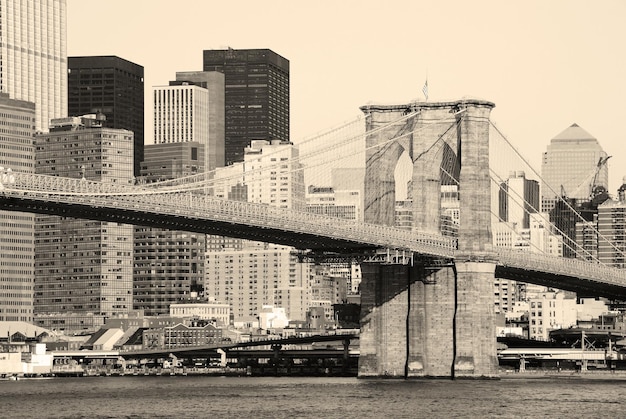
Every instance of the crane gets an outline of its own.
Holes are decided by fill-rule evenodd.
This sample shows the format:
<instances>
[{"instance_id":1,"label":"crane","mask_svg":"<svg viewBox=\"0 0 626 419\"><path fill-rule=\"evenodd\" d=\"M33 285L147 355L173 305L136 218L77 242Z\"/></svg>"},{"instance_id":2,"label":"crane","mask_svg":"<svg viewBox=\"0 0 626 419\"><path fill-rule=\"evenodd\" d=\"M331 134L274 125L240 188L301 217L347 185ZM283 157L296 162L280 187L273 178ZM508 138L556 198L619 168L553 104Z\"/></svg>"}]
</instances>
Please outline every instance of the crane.
<instances>
[{"instance_id":1,"label":"crane","mask_svg":"<svg viewBox=\"0 0 626 419\"><path fill-rule=\"evenodd\" d=\"M600 157L595 167L584 179L574 190L569 196L574 197L579 193L583 187L588 186L588 195L587 195L590 200L593 199L595 193L594 192L597 186L596 184L599 174L601 170L607 163L607 161L613 156L608 156L604 157ZM568 198L564 187L561 184L561 196L564 198Z\"/></svg>"}]
</instances>

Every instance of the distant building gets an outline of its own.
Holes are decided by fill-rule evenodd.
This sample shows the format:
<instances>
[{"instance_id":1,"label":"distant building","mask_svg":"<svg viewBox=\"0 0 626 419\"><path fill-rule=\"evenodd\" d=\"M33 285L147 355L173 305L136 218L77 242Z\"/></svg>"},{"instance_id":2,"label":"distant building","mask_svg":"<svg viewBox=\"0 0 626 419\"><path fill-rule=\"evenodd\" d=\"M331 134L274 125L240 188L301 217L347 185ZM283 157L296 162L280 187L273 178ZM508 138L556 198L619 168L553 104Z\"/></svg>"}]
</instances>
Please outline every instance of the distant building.
<instances>
[{"instance_id":1,"label":"distant building","mask_svg":"<svg viewBox=\"0 0 626 419\"><path fill-rule=\"evenodd\" d=\"M85 323L91 323L93 315L109 316L132 310L133 226L123 224L54 216L37 216L35 230L35 293L34 306L35 316L69 313L82 313ZM133 133L129 131L102 127L100 117L91 116L55 119L51 120L50 133L36 135L36 173L113 183L130 184L133 178Z\"/></svg>"},{"instance_id":2,"label":"distant building","mask_svg":"<svg viewBox=\"0 0 626 419\"><path fill-rule=\"evenodd\" d=\"M209 94L208 112L207 116L209 125L208 132L209 134L206 143L206 171L212 171L218 167L223 167L225 164L225 79L224 74L214 71L208 71L202 72L191 71L189 72L176 72L176 82L170 82L170 85L190 83L206 88Z\"/></svg>"},{"instance_id":3,"label":"distant building","mask_svg":"<svg viewBox=\"0 0 626 419\"><path fill-rule=\"evenodd\" d=\"M203 50L203 70L225 73L225 165L244 161L244 150L252 140L267 139L287 140L290 138L289 63L287 59L268 49L229 49L222 50Z\"/></svg>"},{"instance_id":4,"label":"distant building","mask_svg":"<svg viewBox=\"0 0 626 419\"><path fill-rule=\"evenodd\" d=\"M298 159L299 155L298 147L287 141L271 140L254 140L244 151L245 156L244 165L244 175L248 193L248 202L262 203L281 208L286 208L298 210L303 210L305 206L305 191L302 167Z\"/></svg>"},{"instance_id":5,"label":"distant building","mask_svg":"<svg viewBox=\"0 0 626 419\"><path fill-rule=\"evenodd\" d=\"M265 330L276 329L280 329L284 328L288 326L289 322L285 309L281 307L276 307L269 305L264 305L259 313L259 327Z\"/></svg>"},{"instance_id":6,"label":"distant building","mask_svg":"<svg viewBox=\"0 0 626 419\"><path fill-rule=\"evenodd\" d=\"M73 116L102 113L107 117L102 126L111 128L131 130L134 136L133 145L133 175L137 177L140 173L140 164L143 159L144 137L144 67L132 62L116 56L75 56L68 58L68 75L67 79L68 89L68 115Z\"/></svg>"},{"instance_id":7,"label":"distant building","mask_svg":"<svg viewBox=\"0 0 626 419\"><path fill-rule=\"evenodd\" d=\"M529 300L529 335L530 339L541 340L548 340L550 330L563 329L576 326L579 320L586 321L599 318L604 313L608 312L608 307L603 301L592 299L581 299L579 304L575 298L568 298L564 292L548 292Z\"/></svg>"},{"instance_id":8,"label":"distant building","mask_svg":"<svg viewBox=\"0 0 626 419\"><path fill-rule=\"evenodd\" d=\"M552 139L543 156L541 175L543 182L541 186L541 212L549 212L554 206L558 197L565 197L580 200L589 200L593 189L596 185L608 189L608 168L606 164L599 165L607 156L596 138L576 124L572 125Z\"/></svg>"},{"instance_id":9,"label":"distant building","mask_svg":"<svg viewBox=\"0 0 626 419\"><path fill-rule=\"evenodd\" d=\"M597 211L598 211L594 221L577 224L577 237L581 239L583 247L598 258L601 263L614 267L624 269L626 266L626 176L623 185L619 188L617 199L608 199L598 206Z\"/></svg>"},{"instance_id":10,"label":"distant building","mask_svg":"<svg viewBox=\"0 0 626 419\"><path fill-rule=\"evenodd\" d=\"M210 320L215 321L218 326L228 326L230 323L231 312L230 305L213 301L199 301L191 299L186 301L173 304L170 305L170 317L196 318L202 320Z\"/></svg>"},{"instance_id":11,"label":"distant building","mask_svg":"<svg viewBox=\"0 0 626 419\"><path fill-rule=\"evenodd\" d=\"M143 349L170 349L197 346L208 345L222 342L222 329L206 322L193 326L189 326L181 323L173 326L162 328L145 330L143 333Z\"/></svg>"},{"instance_id":12,"label":"distant building","mask_svg":"<svg viewBox=\"0 0 626 419\"><path fill-rule=\"evenodd\" d=\"M540 205L539 183L534 180L526 179L524 171L511 172L508 179L500 185L499 196L499 217L501 221L515 223L521 228L530 228L530 214L538 212Z\"/></svg>"},{"instance_id":13,"label":"distant building","mask_svg":"<svg viewBox=\"0 0 626 419\"><path fill-rule=\"evenodd\" d=\"M2 245L0 253L0 302L0 321L14 321L33 322L34 250L34 217L31 213L0 211L0 219L2 223L0 230L0 241ZM0 183L9 181L7 169L17 172L35 173L35 148L34 141L36 112L34 103L11 99L8 94L0 93Z\"/></svg>"},{"instance_id":14,"label":"distant building","mask_svg":"<svg viewBox=\"0 0 626 419\"><path fill-rule=\"evenodd\" d=\"M264 305L286 306L275 301L275 294L281 289L292 291L296 290L303 286L303 274L297 258L290 247L252 242L244 242L243 249L225 249L221 251L211 251L206 253L206 274L205 291L206 295L231 306L235 322L252 321L257 318L259 313ZM288 313L290 320L294 313Z\"/></svg>"},{"instance_id":15,"label":"distant building","mask_svg":"<svg viewBox=\"0 0 626 419\"><path fill-rule=\"evenodd\" d=\"M204 145L203 165L206 171L211 171L216 168L224 166L224 75L216 72L178 72L176 81L171 81L168 86L154 86L154 144L189 142L197 142Z\"/></svg>"}]
</instances>

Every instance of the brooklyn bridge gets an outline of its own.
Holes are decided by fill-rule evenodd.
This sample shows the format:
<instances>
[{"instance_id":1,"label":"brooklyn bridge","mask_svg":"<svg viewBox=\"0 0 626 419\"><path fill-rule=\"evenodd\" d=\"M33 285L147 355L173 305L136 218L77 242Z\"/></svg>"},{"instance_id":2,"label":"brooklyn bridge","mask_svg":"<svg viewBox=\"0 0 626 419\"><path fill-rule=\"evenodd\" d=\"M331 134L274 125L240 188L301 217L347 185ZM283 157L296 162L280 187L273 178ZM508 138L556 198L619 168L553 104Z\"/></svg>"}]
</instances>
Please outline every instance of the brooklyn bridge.
<instances>
[{"instance_id":1,"label":"brooklyn bridge","mask_svg":"<svg viewBox=\"0 0 626 419\"><path fill-rule=\"evenodd\" d=\"M626 299L626 272L587 258L570 259L539 251L495 246L492 233L493 223L498 219L493 202L506 176L495 163L516 152L489 117L494 104L484 100L466 99L439 103L418 102L398 105L370 105L362 107L365 128L363 135L349 135L327 147L332 154L344 157L349 153L332 151L353 142L358 149L354 154L364 158L363 219L353 220L314 214L301 207L288 208L226 199L215 195L219 180L210 173L150 185L107 183L5 170L1 175L0 209L150 226L254 240L292 246L311 257L358 258L362 272L361 295L362 300L359 369L360 377L495 377L498 373L495 333L494 278L501 278L573 291L581 295ZM394 219L397 191L395 170L401 157L408 156L411 163L411 229L397 227ZM454 186L458 192L458 227L452 235L442 232L442 185ZM322 173L328 161L316 149L310 156L300 155L296 161L276 163L290 166L294 172ZM556 229L546 218L545 229ZM271 174L258 173L258 179Z\"/></svg>"}]
</instances>

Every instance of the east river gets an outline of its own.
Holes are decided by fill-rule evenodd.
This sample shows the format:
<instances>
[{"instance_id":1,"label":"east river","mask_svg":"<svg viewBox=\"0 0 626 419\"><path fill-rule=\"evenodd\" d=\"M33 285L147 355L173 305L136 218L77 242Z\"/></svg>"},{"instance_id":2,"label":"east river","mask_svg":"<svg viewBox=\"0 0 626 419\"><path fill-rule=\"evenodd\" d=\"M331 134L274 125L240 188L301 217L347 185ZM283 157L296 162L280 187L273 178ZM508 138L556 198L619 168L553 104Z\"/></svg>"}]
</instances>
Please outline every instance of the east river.
<instances>
[{"instance_id":1,"label":"east river","mask_svg":"<svg viewBox=\"0 0 626 419\"><path fill-rule=\"evenodd\" d=\"M360 418L538 418L575 418L604 417L617 418L626 416L625 379L587 378L573 375L555 378L506 378L499 380L364 380L352 378L226 377L189 376L103 377L28 379L13 381L0 381L0 416L4 418Z\"/></svg>"}]
</instances>

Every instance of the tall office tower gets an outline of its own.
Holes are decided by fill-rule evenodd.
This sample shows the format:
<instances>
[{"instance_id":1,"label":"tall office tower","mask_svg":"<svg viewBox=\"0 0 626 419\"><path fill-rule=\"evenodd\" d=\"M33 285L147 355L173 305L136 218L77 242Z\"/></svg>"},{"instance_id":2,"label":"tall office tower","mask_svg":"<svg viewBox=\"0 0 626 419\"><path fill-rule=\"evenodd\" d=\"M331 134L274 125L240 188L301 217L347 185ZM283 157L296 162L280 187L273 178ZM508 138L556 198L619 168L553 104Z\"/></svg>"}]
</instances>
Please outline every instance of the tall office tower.
<instances>
[{"instance_id":1,"label":"tall office tower","mask_svg":"<svg viewBox=\"0 0 626 419\"><path fill-rule=\"evenodd\" d=\"M538 212L540 204L539 183L534 180L526 179L524 171L517 171L511 172L508 179L500 185L499 194L499 217L501 221L515 223L521 228L530 228L530 214Z\"/></svg>"},{"instance_id":2,"label":"tall office tower","mask_svg":"<svg viewBox=\"0 0 626 419\"><path fill-rule=\"evenodd\" d=\"M225 75L225 122L225 152L226 166L244 160L244 150L252 140L269 140L273 139L286 140L290 139L289 126L289 61L283 57L268 49L246 49L238 50L230 49L224 50L203 50L203 71L222 71Z\"/></svg>"},{"instance_id":3,"label":"tall office tower","mask_svg":"<svg viewBox=\"0 0 626 419\"><path fill-rule=\"evenodd\" d=\"M207 89L209 94L208 111L207 117L209 126L208 133L208 138L206 141L206 149L207 161L205 171L212 171L218 167L223 167L225 164L225 77L223 73L213 71L207 72L195 72L176 72L176 82L169 83L174 84L192 83L198 85Z\"/></svg>"},{"instance_id":4,"label":"tall office tower","mask_svg":"<svg viewBox=\"0 0 626 419\"><path fill-rule=\"evenodd\" d=\"M590 199L593 189L598 186L608 189L608 168L606 164L607 155L603 150L597 139L576 124L572 125L552 139L543 156L541 175L543 182L541 186L541 212L548 212L553 208L558 197L564 196L569 198L586 201Z\"/></svg>"},{"instance_id":5,"label":"tall office tower","mask_svg":"<svg viewBox=\"0 0 626 419\"><path fill-rule=\"evenodd\" d=\"M34 102L36 107L36 131L47 131L50 119L65 116L67 111L67 77L66 26L66 0L43 0L35 1L13 0L0 0L0 66L0 92L8 93L12 99Z\"/></svg>"},{"instance_id":6,"label":"tall office tower","mask_svg":"<svg viewBox=\"0 0 626 419\"><path fill-rule=\"evenodd\" d=\"M135 309L142 309L146 315L167 315L170 311L170 305L190 297L192 292L202 294L204 286L204 271L206 244L205 234L148 227L136 226L134 237L133 305ZM147 183L162 180L173 179L204 172L204 145L197 142L180 142L145 145L145 158L142 164L141 181Z\"/></svg>"},{"instance_id":7,"label":"tall office tower","mask_svg":"<svg viewBox=\"0 0 626 419\"><path fill-rule=\"evenodd\" d=\"M33 308L34 248L34 216L28 213L0 211L0 217L3 227L0 236L0 303L0 321L17 321L32 322ZM0 183L5 181L6 169L23 172L35 173L35 151L34 144L35 122L35 103L11 99L8 94L0 93L0 167Z\"/></svg>"},{"instance_id":8,"label":"tall office tower","mask_svg":"<svg viewBox=\"0 0 626 419\"><path fill-rule=\"evenodd\" d=\"M35 227L35 288L34 311L37 324L59 329L90 328L99 327L93 320L132 310L133 239L133 226L123 224L54 216L37 216ZM133 177L133 135L131 131L102 127L101 121L92 117L52 119L49 133L37 135L35 139L36 173L114 183L130 184ZM67 324L69 316L76 320L76 324Z\"/></svg>"},{"instance_id":9,"label":"tall office tower","mask_svg":"<svg viewBox=\"0 0 626 419\"><path fill-rule=\"evenodd\" d=\"M209 147L210 130L209 117L210 91L205 87L187 82L172 82L169 86L154 86L154 143L159 144L188 142L193 141L204 145L203 168L207 168L209 164L211 151Z\"/></svg>"},{"instance_id":10,"label":"tall office tower","mask_svg":"<svg viewBox=\"0 0 626 419\"><path fill-rule=\"evenodd\" d=\"M140 164L143 159L144 135L144 67L116 56L76 56L68 58L68 115L73 116L83 115L101 112L106 116L104 127L131 130L134 134L134 165L133 170L136 177L140 175Z\"/></svg>"}]
</instances>

